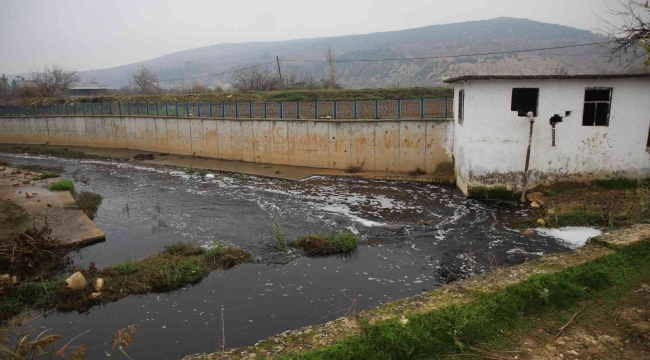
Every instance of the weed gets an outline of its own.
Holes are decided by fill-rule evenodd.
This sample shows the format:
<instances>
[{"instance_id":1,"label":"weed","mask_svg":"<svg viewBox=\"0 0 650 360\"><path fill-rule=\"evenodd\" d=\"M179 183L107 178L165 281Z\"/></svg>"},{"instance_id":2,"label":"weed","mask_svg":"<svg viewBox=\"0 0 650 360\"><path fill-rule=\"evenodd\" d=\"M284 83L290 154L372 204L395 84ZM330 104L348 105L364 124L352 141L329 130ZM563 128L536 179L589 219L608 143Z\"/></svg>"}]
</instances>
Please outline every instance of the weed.
<instances>
[{"instance_id":1,"label":"weed","mask_svg":"<svg viewBox=\"0 0 650 360\"><path fill-rule=\"evenodd\" d=\"M33 177L32 179L35 180L41 180L51 178L56 178L60 176L60 174L55 172L42 172L41 175Z\"/></svg>"},{"instance_id":2,"label":"weed","mask_svg":"<svg viewBox=\"0 0 650 360\"><path fill-rule=\"evenodd\" d=\"M197 175L203 180L205 180L205 179L208 174L209 173L207 169L199 169L197 170L196 171Z\"/></svg>"},{"instance_id":3,"label":"weed","mask_svg":"<svg viewBox=\"0 0 650 360\"><path fill-rule=\"evenodd\" d=\"M558 195L558 191L553 189L550 189L546 191L546 195L549 197L556 197Z\"/></svg>"},{"instance_id":4,"label":"weed","mask_svg":"<svg viewBox=\"0 0 650 360\"><path fill-rule=\"evenodd\" d=\"M61 336L53 334L46 335L47 330L39 332L36 336L32 338L33 334L36 334L36 329L30 329L19 333L15 333L6 328L0 328L0 353L3 359L14 360L33 359L43 357L76 360L83 359L87 349L87 345L71 346L72 341L85 333L78 336L69 341L62 347L52 347L61 340ZM16 342L10 346L9 342L10 340Z\"/></svg>"},{"instance_id":5,"label":"weed","mask_svg":"<svg viewBox=\"0 0 650 360\"><path fill-rule=\"evenodd\" d=\"M235 174L234 173L233 178L239 181L243 181L245 178L244 174L242 173L238 173L240 174Z\"/></svg>"},{"instance_id":6,"label":"weed","mask_svg":"<svg viewBox=\"0 0 650 360\"><path fill-rule=\"evenodd\" d=\"M356 165L350 165L346 170L345 168L345 172L350 173L358 173L362 171L365 164L365 159L363 162L355 166Z\"/></svg>"},{"instance_id":7,"label":"weed","mask_svg":"<svg viewBox=\"0 0 650 360\"><path fill-rule=\"evenodd\" d=\"M221 242L212 242L209 248L204 251L204 257L212 261L215 261L222 257L226 252L227 248L225 244Z\"/></svg>"},{"instance_id":8,"label":"weed","mask_svg":"<svg viewBox=\"0 0 650 360\"><path fill-rule=\"evenodd\" d=\"M279 221L276 218L273 223L269 226L270 232L273 236L275 240L275 247L283 252L287 252L287 243L285 235L282 227Z\"/></svg>"},{"instance_id":9,"label":"weed","mask_svg":"<svg viewBox=\"0 0 650 360\"><path fill-rule=\"evenodd\" d=\"M128 202L124 205L124 206L122 210L122 212L127 214L127 218L131 217L130 216L130 206Z\"/></svg>"},{"instance_id":10,"label":"weed","mask_svg":"<svg viewBox=\"0 0 650 360\"><path fill-rule=\"evenodd\" d=\"M124 261L124 262L113 265L108 269L110 269L114 270L116 272L120 275L131 275L137 273L138 269L137 264L131 261Z\"/></svg>"},{"instance_id":11,"label":"weed","mask_svg":"<svg viewBox=\"0 0 650 360\"><path fill-rule=\"evenodd\" d=\"M48 189L51 191L69 191L70 193L74 193L74 185L71 181L67 180L61 180L53 184L49 185Z\"/></svg>"},{"instance_id":12,"label":"weed","mask_svg":"<svg viewBox=\"0 0 650 360\"><path fill-rule=\"evenodd\" d=\"M331 235L311 234L301 238L292 243L293 247L303 250L309 256L323 256L328 255L348 253L354 250L358 244L358 237L348 230L345 230L339 234Z\"/></svg>"},{"instance_id":13,"label":"weed","mask_svg":"<svg viewBox=\"0 0 650 360\"><path fill-rule=\"evenodd\" d=\"M427 174L427 172L419 167L416 168L416 169L410 172L409 171L409 175L414 176L422 176Z\"/></svg>"},{"instance_id":14,"label":"weed","mask_svg":"<svg viewBox=\"0 0 650 360\"><path fill-rule=\"evenodd\" d=\"M194 166L190 165L188 167L183 170L186 174L192 174L196 173L196 170L192 167Z\"/></svg>"},{"instance_id":15,"label":"weed","mask_svg":"<svg viewBox=\"0 0 650 360\"><path fill-rule=\"evenodd\" d=\"M139 325L135 324L124 328L119 330L114 334L114 338L111 342L111 352L106 352L106 356L110 358L117 348L128 360L132 358L126 353L125 349L128 349L133 342L132 334L135 334Z\"/></svg>"},{"instance_id":16,"label":"weed","mask_svg":"<svg viewBox=\"0 0 650 360\"><path fill-rule=\"evenodd\" d=\"M91 220L93 220L103 199L103 197L99 194L88 191L76 191L73 195L77 203L78 208L84 212Z\"/></svg>"},{"instance_id":17,"label":"weed","mask_svg":"<svg viewBox=\"0 0 650 360\"><path fill-rule=\"evenodd\" d=\"M632 189L638 187L638 181L634 179L618 178L608 179L596 180L592 182L592 184L603 188L612 190L627 189Z\"/></svg>"},{"instance_id":18,"label":"weed","mask_svg":"<svg viewBox=\"0 0 650 360\"><path fill-rule=\"evenodd\" d=\"M188 256L201 255L204 253L204 249L190 243L179 242L168 246L163 250L163 254L164 253L177 256Z\"/></svg>"},{"instance_id":19,"label":"weed","mask_svg":"<svg viewBox=\"0 0 650 360\"><path fill-rule=\"evenodd\" d=\"M154 207L154 208L159 215L162 212L163 208L163 207L160 201L158 201Z\"/></svg>"}]
</instances>

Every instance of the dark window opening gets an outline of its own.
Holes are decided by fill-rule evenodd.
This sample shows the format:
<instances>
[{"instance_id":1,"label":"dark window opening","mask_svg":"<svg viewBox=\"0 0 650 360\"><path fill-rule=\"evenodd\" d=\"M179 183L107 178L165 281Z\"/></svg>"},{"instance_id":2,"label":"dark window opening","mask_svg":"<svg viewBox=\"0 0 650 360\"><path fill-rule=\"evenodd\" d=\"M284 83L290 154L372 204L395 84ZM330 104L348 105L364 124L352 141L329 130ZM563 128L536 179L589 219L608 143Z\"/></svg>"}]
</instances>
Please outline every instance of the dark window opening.
<instances>
[{"instance_id":1,"label":"dark window opening","mask_svg":"<svg viewBox=\"0 0 650 360\"><path fill-rule=\"evenodd\" d=\"M601 88L597 89L585 89L585 96L583 114L583 126L608 126L610 113L612 89L610 88Z\"/></svg>"},{"instance_id":2,"label":"dark window opening","mask_svg":"<svg viewBox=\"0 0 650 360\"><path fill-rule=\"evenodd\" d=\"M464 89L460 89L462 90L459 90L458 107L458 123L462 125L464 118Z\"/></svg>"},{"instance_id":3,"label":"dark window opening","mask_svg":"<svg viewBox=\"0 0 650 360\"><path fill-rule=\"evenodd\" d=\"M647 146L646 144L647 149L650 149L650 126L649 128L648 137L647 142Z\"/></svg>"},{"instance_id":4,"label":"dark window opening","mask_svg":"<svg viewBox=\"0 0 650 360\"><path fill-rule=\"evenodd\" d=\"M527 113L532 111L535 117L537 116L538 101L539 93L539 88L513 88L512 92L511 111L518 111L518 116L523 117L527 116Z\"/></svg>"}]
</instances>

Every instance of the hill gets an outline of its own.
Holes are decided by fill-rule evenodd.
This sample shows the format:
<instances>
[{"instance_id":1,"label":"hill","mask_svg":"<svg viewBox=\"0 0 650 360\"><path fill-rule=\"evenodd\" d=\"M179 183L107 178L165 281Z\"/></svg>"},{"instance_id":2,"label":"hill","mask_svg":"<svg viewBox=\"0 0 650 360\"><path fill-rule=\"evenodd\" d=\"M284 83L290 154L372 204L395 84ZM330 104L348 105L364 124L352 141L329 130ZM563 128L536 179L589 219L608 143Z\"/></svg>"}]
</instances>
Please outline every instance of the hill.
<instances>
[{"instance_id":1,"label":"hill","mask_svg":"<svg viewBox=\"0 0 650 360\"><path fill-rule=\"evenodd\" d=\"M153 69L161 79L189 78L224 72L254 64L274 61L277 54L283 59L324 60L326 49L331 46L339 60L395 58L480 53L549 47L598 42L606 39L602 35L570 27L512 18L498 18L489 20L430 26L397 31L335 37L272 42L258 42L214 45L173 53L150 60L107 69L82 72L82 81L96 80L109 86L120 87L127 84L129 75L142 65ZM617 62L608 62L602 55L606 49L596 46L564 49L501 55L404 61L336 63L337 76L343 86L350 88L425 86L440 85L443 77L467 74L544 74L565 73L572 74L630 72ZM282 62L283 71L298 71L312 74L319 79L325 74L327 64L323 62L288 62ZM201 78L206 85L226 85L232 81L232 75ZM167 87L180 85L180 81L162 83ZM275 63L269 69L275 72Z\"/></svg>"}]
</instances>

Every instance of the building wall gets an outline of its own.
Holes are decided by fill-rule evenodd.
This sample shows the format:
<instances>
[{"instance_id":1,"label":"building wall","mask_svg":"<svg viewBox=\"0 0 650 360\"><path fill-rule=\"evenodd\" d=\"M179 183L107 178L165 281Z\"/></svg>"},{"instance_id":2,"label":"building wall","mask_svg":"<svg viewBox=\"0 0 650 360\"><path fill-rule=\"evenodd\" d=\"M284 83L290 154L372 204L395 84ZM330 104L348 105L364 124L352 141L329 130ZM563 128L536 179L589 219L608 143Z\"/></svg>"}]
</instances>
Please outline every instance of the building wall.
<instances>
[{"instance_id":1,"label":"building wall","mask_svg":"<svg viewBox=\"0 0 650 360\"><path fill-rule=\"evenodd\" d=\"M564 180L577 181L613 177L650 178L650 153L646 148L650 123L650 79L636 79L542 80L493 80L455 83L455 107L454 154L456 174L458 187L466 194L472 187L498 185L520 191L528 142L529 120L510 110L512 89L516 87L539 87L538 115L534 124L529 172L529 186ZM609 127L582 126L583 105L585 89L591 87L613 87ZM556 146L552 147L552 128L549 121L554 114L564 116L567 110L572 113L556 126ZM458 125L458 93L461 88L465 90L464 119L463 124Z\"/></svg>"},{"instance_id":2,"label":"building wall","mask_svg":"<svg viewBox=\"0 0 650 360\"><path fill-rule=\"evenodd\" d=\"M118 148L253 162L340 169L354 165L370 171L409 172L419 167L430 174L452 172L453 121L447 120L325 120L321 121L303 120L165 118L104 116L70 116L64 117L46 116L42 117L28 117L0 118L0 143L61 145Z\"/></svg>"}]
</instances>

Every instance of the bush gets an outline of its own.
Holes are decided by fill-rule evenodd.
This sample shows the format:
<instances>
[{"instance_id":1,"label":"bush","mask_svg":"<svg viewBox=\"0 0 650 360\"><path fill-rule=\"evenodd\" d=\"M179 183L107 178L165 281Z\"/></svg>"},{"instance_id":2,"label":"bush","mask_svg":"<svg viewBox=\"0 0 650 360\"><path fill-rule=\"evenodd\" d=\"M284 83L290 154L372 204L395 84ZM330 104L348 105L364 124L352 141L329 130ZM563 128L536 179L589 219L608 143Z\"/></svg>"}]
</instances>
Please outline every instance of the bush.
<instances>
[{"instance_id":1,"label":"bush","mask_svg":"<svg viewBox=\"0 0 650 360\"><path fill-rule=\"evenodd\" d=\"M74 192L74 185L71 181L67 180L61 180L51 185L47 188L51 191L68 191L72 193Z\"/></svg>"}]
</instances>

